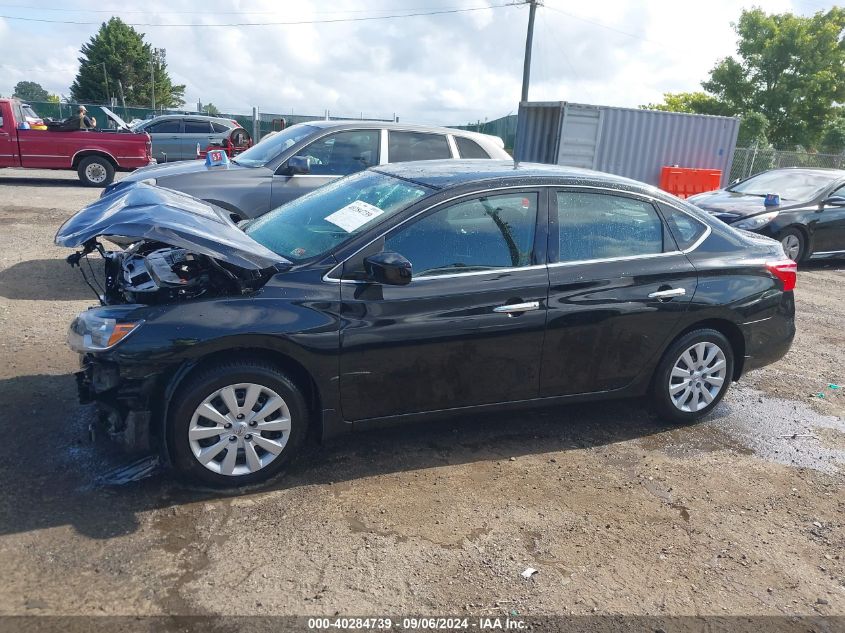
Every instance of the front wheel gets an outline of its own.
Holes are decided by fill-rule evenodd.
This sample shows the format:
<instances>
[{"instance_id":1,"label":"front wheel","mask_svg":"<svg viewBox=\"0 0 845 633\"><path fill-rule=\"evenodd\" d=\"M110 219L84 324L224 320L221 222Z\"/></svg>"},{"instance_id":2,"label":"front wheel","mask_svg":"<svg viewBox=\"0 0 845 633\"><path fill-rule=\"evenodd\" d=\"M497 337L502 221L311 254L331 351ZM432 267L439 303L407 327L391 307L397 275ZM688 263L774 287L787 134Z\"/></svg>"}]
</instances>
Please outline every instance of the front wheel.
<instances>
[{"instance_id":1,"label":"front wheel","mask_svg":"<svg viewBox=\"0 0 845 633\"><path fill-rule=\"evenodd\" d=\"M783 231L780 235L780 241L787 257L799 264L806 256L806 241L802 232L794 228L790 228Z\"/></svg>"},{"instance_id":2,"label":"front wheel","mask_svg":"<svg viewBox=\"0 0 845 633\"><path fill-rule=\"evenodd\" d=\"M653 380L652 395L657 413L663 418L674 422L685 423L699 419L711 411L724 396L732 379L734 362L733 351L729 341L721 332L710 329L699 329L683 335L668 348L658 366Z\"/></svg>"},{"instance_id":3,"label":"front wheel","mask_svg":"<svg viewBox=\"0 0 845 633\"><path fill-rule=\"evenodd\" d=\"M88 156L80 161L77 171L79 179L85 186L94 187L106 187L114 180L115 168L109 160L100 156Z\"/></svg>"},{"instance_id":4,"label":"front wheel","mask_svg":"<svg viewBox=\"0 0 845 633\"><path fill-rule=\"evenodd\" d=\"M219 487L229 487L259 483L278 473L297 451L305 438L308 419L308 410L301 392L294 383L273 365L257 361L242 361L222 364L209 368L190 378L174 397L168 424L168 441L176 468L194 481Z\"/></svg>"}]
</instances>

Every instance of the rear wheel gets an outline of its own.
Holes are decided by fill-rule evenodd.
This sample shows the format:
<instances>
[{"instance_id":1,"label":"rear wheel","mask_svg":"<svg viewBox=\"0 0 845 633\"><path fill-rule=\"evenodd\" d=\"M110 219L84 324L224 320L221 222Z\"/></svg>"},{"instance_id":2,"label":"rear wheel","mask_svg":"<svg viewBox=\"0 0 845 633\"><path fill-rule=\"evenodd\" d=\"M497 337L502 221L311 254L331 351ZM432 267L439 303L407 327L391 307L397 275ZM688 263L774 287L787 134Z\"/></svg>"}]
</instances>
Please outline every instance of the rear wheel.
<instances>
[{"instance_id":1,"label":"rear wheel","mask_svg":"<svg viewBox=\"0 0 845 633\"><path fill-rule=\"evenodd\" d=\"M114 167L108 159L100 156L88 156L80 161L77 171L80 180L84 185L92 187L104 187L111 183L114 179L115 171Z\"/></svg>"},{"instance_id":2,"label":"rear wheel","mask_svg":"<svg viewBox=\"0 0 845 633\"><path fill-rule=\"evenodd\" d=\"M653 400L658 413L662 418L681 423L690 422L702 417L711 411L724 396L732 379L734 359L731 344L721 332L710 329L700 329L683 335L671 345L662 358L655 373L652 389Z\"/></svg>"},{"instance_id":3,"label":"rear wheel","mask_svg":"<svg viewBox=\"0 0 845 633\"><path fill-rule=\"evenodd\" d=\"M184 474L195 481L219 487L228 487L259 483L278 473L297 451L305 437L308 420L308 410L301 392L290 379L272 365L256 361L245 361L222 364L212 367L191 378L174 398L168 427L169 441L176 467Z\"/></svg>"},{"instance_id":4,"label":"rear wheel","mask_svg":"<svg viewBox=\"0 0 845 633\"><path fill-rule=\"evenodd\" d=\"M799 229L789 228L783 231L780 235L780 241L787 257L799 264L805 258L806 252L806 241L803 234Z\"/></svg>"}]
</instances>

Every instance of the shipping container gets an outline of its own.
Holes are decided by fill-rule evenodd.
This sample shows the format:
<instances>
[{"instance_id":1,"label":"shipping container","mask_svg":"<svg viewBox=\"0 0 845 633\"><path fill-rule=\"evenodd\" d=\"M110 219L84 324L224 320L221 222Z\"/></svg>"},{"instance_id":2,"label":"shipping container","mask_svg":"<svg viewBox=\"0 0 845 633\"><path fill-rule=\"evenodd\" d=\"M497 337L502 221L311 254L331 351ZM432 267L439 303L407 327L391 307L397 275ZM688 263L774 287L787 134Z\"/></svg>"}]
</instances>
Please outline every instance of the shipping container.
<instances>
[{"instance_id":1,"label":"shipping container","mask_svg":"<svg viewBox=\"0 0 845 633\"><path fill-rule=\"evenodd\" d=\"M558 102L522 102L519 107L516 141L514 155L516 160L587 168L631 178L657 186L660 181L661 167L668 166L722 170L722 187L727 185L740 123L738 118Z\"/></svg>"}]
</instances>

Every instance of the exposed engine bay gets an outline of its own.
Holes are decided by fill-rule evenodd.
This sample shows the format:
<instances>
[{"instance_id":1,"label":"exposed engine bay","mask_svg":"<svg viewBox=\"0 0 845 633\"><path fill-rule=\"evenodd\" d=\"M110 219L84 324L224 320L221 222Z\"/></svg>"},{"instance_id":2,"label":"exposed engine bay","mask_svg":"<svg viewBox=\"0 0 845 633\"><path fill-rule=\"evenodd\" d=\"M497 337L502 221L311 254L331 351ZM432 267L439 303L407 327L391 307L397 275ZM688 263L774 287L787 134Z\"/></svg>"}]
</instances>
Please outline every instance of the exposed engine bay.
<instances>
[{"instance_id":1,"label":"exposed engine bay","mask_svg":"<svg viewBox=\"0 0 845 633\"><path fill-rule=\"evenodd\" d=\"M169 246L158 242L142 241L128 245L124 250L106 250L99 241L93 240L84 245L84 249L68 257L67 261L73 266L78 266L86 283L95 293L103 306L130 303L154 305L208 297L249 294L263 285L276 270L247 270L205 255L193 253L186 249ZM100 254L105 263L102 281L88 258L95 251Z\"/></svg>"}]
</instances>

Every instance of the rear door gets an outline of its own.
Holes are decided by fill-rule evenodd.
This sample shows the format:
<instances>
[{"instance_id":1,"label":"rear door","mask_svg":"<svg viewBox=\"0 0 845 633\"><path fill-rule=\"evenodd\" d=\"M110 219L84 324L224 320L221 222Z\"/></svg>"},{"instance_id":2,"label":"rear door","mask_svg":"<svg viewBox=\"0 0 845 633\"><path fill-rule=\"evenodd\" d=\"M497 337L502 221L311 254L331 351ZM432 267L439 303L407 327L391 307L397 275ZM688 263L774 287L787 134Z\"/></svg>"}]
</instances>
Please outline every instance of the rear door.
<instances>
[{"instance_id":1,"label":"rear door","mask_svg":"<svg viewBox=\"0 0 845 633\"><path fill-rule=\"evenodd\" d=\"M271 198L271 209L303 195L327 183L342 177L379 164L379 156L381 129L375 129L348 130L332 133L319 138L297 152L298 156L309 157L311 162L310 173L293 175L288 174L286 161L277 169L273 179Z\"/></svg>"},{"instance_id":2,"label":"rear door","mask_svg":"<svg viewBox=\"0 0 845 633\"><path fill-rule=\"evenodd\" d=\"M383 242L384 250L400 253L413 263L413 280L406 286L350 281L362 264L353 257L345 266L346 283L342 283L340 382L344 418L355 420L537 398L545 322L548 275L544 264L547 220L545 190L525 189L472 194L458 201L444 203L389 232ZM373 252L380 250L382 243L376 243Z\"/></svg>"},{"instance_id":3,"label":"rear door","mask_svg":"<svg viewBox=\"0 0 845 633\"><path fill-rule=\"evenodd\" d=\"M548 319L540 388L541 396L554 396L617 390L629 385L658 354L694 295L697 283L696 272L684 254L680 251L654 204L648 199L609 190L558 189L551 196L549 255L550 289Z\"/></svg>"},{"instance_id":4,"label":"rear door","mask_svg":"<svg viewBox=\"0 0 845 633\"><path fill-rule=\"evenodd\" d=\"M388 158L387 162L391 163L426 160L449 159L453 157L451 148L446 134L410 131L388 130Z\"/></svg>"},{"instance_id":5,"label":"rear door","mask_svg":"<svg viewBox=\"0 0 845 633\"><path fill-rule=\"evenodd\" d=\"M180 145L181 149L180 154L180 160L195 160L197 157L197 144L203 152L215 137L212 126L210 121L206 119L184 119L184 129Z\"/></svg>"},{"instance_id":6,"label":"rear door","mask_svg":"<svg viewBox=\"0 0 845 633\"><path fill-rule=\"evenodd\" d=\"M152 150L153 156L157 161L161 163L179 160L182 154L181 137L183 128L181 119L169 119L148 125L145 129L150 135L152 143Z\"/></svg>"}]
</instances>

